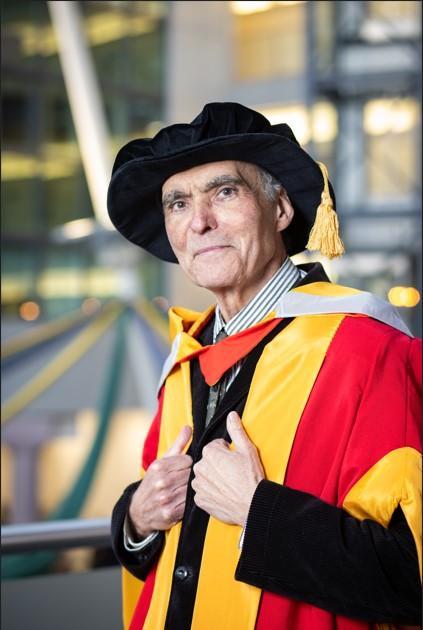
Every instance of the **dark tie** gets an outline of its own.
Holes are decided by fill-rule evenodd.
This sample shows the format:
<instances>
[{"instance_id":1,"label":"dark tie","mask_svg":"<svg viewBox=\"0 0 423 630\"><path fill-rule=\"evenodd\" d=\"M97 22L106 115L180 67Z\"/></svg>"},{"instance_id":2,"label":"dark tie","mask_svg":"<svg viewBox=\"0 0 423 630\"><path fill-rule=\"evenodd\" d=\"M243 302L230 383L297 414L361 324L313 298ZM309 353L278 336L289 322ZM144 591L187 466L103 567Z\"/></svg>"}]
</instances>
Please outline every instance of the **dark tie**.
<instances>
[{"instance_id":1,"label":"dark tie","mask_svg":"<svg viewBox=\"0 0 423 630\"><path fill-rule=\"evenodd\" d=\"M221 379L214 385L210 387L208 400L206 417L205 422L205 426L207 427L215 413L217 407L220 401L225 393L225 387L224 387L226 379L224 374ZM228 336L223 328L217 335L215 343L217 343Z\"/></svg>"}]
</instances>

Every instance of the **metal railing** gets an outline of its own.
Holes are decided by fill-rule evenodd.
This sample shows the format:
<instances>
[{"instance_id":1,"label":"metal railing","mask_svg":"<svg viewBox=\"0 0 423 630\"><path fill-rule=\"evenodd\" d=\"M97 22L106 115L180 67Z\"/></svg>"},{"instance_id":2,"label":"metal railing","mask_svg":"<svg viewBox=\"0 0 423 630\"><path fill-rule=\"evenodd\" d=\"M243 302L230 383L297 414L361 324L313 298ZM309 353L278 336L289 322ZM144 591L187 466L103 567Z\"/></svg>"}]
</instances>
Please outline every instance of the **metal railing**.
<instances>
[{"instance_id":1,"label":"metal railing","mask_svg":"<svg viewBox=\"0 0 423 630\"><path fill-rule=\"evenodd\" d=\"M96 627L105 630L115 630L122 627L121 622L120 570L118 566L101 565L81 570L59 570L51 572L35 573L12 579L2 579L2 612L1 625L10 630L19 630L29 626L46 630L56 630L60 626L60 630L91 630ZM63 550L78 547L110 549L110 518L98 518L96 519L74 519L6 525L2 527L2 550L4 554L39 552L52 555ZM4 555L3 562L14 559L12 555ZM18 555L16 559L26 557Z\"/></svg>"},{"instance_id":2,"label":"metal railing","mask_svg":"<svg viewBox=\"0 0 423 630\"><path fill-rule=\"evenodd\" d=\"M37 522L2 526L1 531L2 553L15 553L53 549L62 549L80 547L88 547L103 548L111 546L110 533L110 518L100 518L96 519L72 519L43 522Z\"/></svg>"}]
</instances>

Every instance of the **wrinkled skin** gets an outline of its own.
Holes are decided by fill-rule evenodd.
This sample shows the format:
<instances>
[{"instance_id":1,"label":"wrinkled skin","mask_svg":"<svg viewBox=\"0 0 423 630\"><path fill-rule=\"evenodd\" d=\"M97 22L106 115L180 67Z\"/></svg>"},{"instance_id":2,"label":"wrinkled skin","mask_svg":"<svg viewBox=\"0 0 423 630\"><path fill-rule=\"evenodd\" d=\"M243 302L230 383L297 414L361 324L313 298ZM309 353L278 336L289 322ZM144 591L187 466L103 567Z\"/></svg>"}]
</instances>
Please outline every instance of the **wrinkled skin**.
<instances>
[{"instance_id":1,"label":"wrinkled skin","mask_svg":"<svg viewBox=\"0 0 423 630\"><path fill-rule=\"evenodd\" d=\"M162 458L154 461L149 467L142 482L138 487L132 498L129 510L129 516L132 527L138 536L142 538L157 530L166 530L183 518L188 480L192 464L192 458L182 452L192 436L190 426L184 426L171 447Z\"/></svg>"},{"instance_id":2,"label":"wrinkled skin","mask_svg":"<svg viewBox=\"0 0 423 630\"><path fill-rule=\"evenodd\" d=\"M277 270L286 256L281 233L290 223L293 217L293 208L284 189L275 201L269 201L260 189L260 179L256 166L242 162L224 161L202 165L174 175L165 182L162 189L165 225L169 240L181 267L194 283L212 291L226 321L235 315L266 283Z\"/></svg>"},{"instance_id":3,"label":"wrinkled skin","mask_svg":"<svg viewBox=\"0 0 423 630\"><path fill-rule=\"evenodd\" d=\"M227 429L235 449L230 449L228 443L222 439L214 440L204 447L202 459L194 465L195 477L191 483L195 493L194 499L196 504L212 516L226 523L244 526L247 519L250 504L257 486L265 476L256 447L249 439L236 412L232 412L228 415L227 424Z\"/></svg>"}]
</instances>

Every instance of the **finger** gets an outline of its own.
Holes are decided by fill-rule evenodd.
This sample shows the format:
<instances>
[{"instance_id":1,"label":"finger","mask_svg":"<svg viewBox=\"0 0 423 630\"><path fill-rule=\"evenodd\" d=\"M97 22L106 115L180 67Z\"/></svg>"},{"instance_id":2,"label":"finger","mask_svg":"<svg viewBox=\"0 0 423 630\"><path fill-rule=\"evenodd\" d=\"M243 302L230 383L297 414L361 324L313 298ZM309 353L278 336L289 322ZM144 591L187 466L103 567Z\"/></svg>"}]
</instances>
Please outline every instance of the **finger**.
<instances>
[{"instance_id":1,"label":"finger","mask_svg":"<svg viewBox=\"0 0 423 630\"><path fill-rule=\"evenodd\" d=\"M216 450L223 450L221 449L227 450L229 447L229 443L224 440L220 438L211 441L203 447L202 452L202 458L207 457L213 456L216 452Z\"/></svg>"},{"instance_id":2,"label":"finger","mask_svg":"<svg viewBox=\"0 0 423 630\"><path fill-rule=\"evenodd\" d=\"M177 456L168 456L164 458L166 462L163 462L164 467L165 465L166 474L168 474L175 471L190 470L192 465L192 458L187 455L179 455Z\"/></svg>"},{"instance_id":3,"label":"finger","mask_svg":"<svg viewBox=\"0 0 423 630\"><path fill-rule=\"evenodd\" d=\"M184 513L186 501L184 496L178 502L164 508L163 512L163 516L164 520L168 522L168 524L172 526L177 522L182 519Z\"/></svg>"},{"instance_id":4,"label":"finger","mask_svg":"<svg viewBox=\"0 0 423 630\"><path fill-rule=\"evenodd\" d=\"M217 446L218 447L222 447L226 449L230 448L229 447L229 443L225 440L222 438L218 438L208 443L211 445Z\"/></svg>"},{"instance_id":5,"label":"finger","mask_svg":"<svg viewBox=\"0 0 423 630\"><path fill-rule=\"evenodd\" d=\"M186 501L185 500L185 496L182 501L176 506L174 511L175 519L176 522L182 519L184 514Z\"/></svg>"},{"instance_id":6,"label":"finger","mask_svg":"<svg viewBox=\"0 0 423 630\"><path fill-rule=\"evenodd\" d=\"M190 470L186 470L182 471L177 471L169 475L167 480L167 486L170 491L174 491L178 488L183 485L187 485L190 473Z\"/></svg>"},{"instance_id":7,"label":"finger","mask_svg":"<svg viewBox=\"0 0 423 630\"><path fill-rule=\"evenodd\" d=\"M237 451L244 452L250 450L253 445L245 431L240 418L238 414L234 410L228 414L227 421L227 430L232 441Z\"/></svg>"},{"instance_id":8,"label":"finger","mask_svg":"<svg viewBox=\"0 0 423 630\"><path fill-rule=\"evenodd\" d=\"M185 469L187 470L169 472L163 473L155 477L152 482L152 486L156 492L161 492L172 493L174 488L188 482L189 475L190 473L190 469Z\"/></svg>"},{"instance_id":9,"label":"finger","mask_svg":"<svg viewBox=\"0 0 423 630\"><path fill-rule=\"evenodd\" d=\"M164 490L157 494L156 502L158 506L174 506L181 502L185 500L187 491L187 483L185 482L176 487Z\"/></svg>"},{"instance_id":10,"label":"finger","mask_svg":"<svg viewBox=\"0 0 423 630\"><path fill-rule=\"evenodd\" d=\"M192 430L190 426L186 425L181 429L178 435L171 447L166 452L164 456L165 458L171 456L178 455L182 454L184 449L188 443L190 439L192 434Z\"/></svg>"},{"instance_id":11,"label":"finger","mask_svg":"<svg viewBox=\"0 0 423 630\"><path fill-rule=\"evenodd\" d=\"M184 484L176 490L173 499L173 503L177 505L181 503L185 503L187 494L187 484Z\"/></svg>"}]
</instances>

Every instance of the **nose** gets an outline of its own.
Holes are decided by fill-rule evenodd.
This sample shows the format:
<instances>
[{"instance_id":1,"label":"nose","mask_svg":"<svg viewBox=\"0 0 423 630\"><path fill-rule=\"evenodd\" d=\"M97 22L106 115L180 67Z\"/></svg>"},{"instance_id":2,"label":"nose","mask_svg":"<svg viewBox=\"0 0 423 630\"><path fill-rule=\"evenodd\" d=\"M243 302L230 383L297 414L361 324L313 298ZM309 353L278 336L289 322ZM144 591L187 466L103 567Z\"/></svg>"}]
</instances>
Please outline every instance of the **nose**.
<instances>
[{"instance_id":1,"label":"nose","mask_svg":"<svg viewBox=\"0 0 423 630\"><path fill-rule=\"evenodd\" d=\"M190 227L193 232L201 234L215 228L217 224L211 205L206 199L198 199L193 202L193 209L190 223Z\"/></svg>"}]
</instances>

